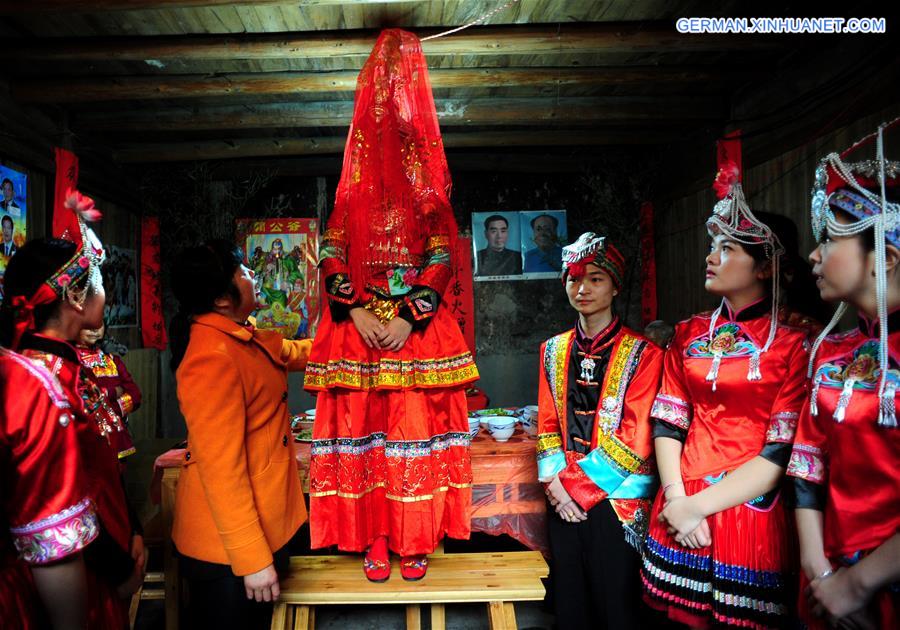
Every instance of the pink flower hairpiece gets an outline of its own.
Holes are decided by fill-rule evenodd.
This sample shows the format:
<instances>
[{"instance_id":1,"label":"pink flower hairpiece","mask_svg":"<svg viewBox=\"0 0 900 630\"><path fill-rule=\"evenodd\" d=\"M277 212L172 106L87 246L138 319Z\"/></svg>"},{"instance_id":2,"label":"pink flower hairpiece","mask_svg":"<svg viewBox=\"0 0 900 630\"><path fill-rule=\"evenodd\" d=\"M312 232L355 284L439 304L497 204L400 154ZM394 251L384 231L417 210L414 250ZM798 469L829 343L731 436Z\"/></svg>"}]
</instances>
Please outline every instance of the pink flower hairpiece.
<instances>
[{"instance_id":1,"label":"pink flower hairpiece","mask_svg":"<svg viewBox=\"0 0 900 630\"><path fill-rule=\"evenodd\" d=\"M102 218L102 214L96 207L93 199L82 194L76 190L68 189L65 207L74 210L85 222L97 222Z\"/></svg>"}]
</instances>

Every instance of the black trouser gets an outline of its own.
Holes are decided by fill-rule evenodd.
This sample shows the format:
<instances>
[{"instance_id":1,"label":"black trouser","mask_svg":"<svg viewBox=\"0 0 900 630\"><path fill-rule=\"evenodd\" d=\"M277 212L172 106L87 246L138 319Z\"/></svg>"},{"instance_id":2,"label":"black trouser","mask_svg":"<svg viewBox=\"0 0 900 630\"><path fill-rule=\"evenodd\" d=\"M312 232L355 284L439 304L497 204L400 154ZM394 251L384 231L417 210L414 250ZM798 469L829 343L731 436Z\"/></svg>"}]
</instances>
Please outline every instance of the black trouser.
<instances>
[{"instance_id":1,"label":"black trouser","mask_svg":"<svg viewBox=\"0 0 900 630\"><path fill-rule=\"evenodd\" d=\"M234 575L229 565L207 562L179 554L179 569L181 578L186 582L187 590L186 615L189 628L208 628L242 630L266 630L270 628L273 604L264 602L260 603L247 599L243 578ZM290 559L288 545L273 553L275 569L281 576L288 571Z\"/></svg>"},{"instance_id":2,"label":"black trouser","mask_svg":"<svg viewBox=\"0 0 900 630\"><path fill-rule=\"evenodd\" d=\"M548 525L551 554L552 578L557 628L561 630L604 629L626 630L649 627L642 622L646 620L645 607L642 601L639 571L640 559L638 552L625 541L623 528L610 504L605 499L589 511L587 520L579 523L569 523L562 520L552 507L548 507Z\"/></svg>"}]
</instances>

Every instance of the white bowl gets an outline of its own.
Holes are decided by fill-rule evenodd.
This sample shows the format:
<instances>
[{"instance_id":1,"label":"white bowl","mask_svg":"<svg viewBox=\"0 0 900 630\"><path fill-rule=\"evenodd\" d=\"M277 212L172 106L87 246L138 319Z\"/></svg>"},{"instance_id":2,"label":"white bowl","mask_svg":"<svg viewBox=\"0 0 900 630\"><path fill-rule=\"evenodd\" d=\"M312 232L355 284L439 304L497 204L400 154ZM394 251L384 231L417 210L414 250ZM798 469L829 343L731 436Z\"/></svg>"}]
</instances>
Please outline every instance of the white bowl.
<instances>
[{"instance_id":1,"label":"white bowl","mask_svg":"<svg viewBox=\"0 0 900 630\"><path fill-rule=\"evenodd\" d=\"M304 412L307 416L312 417L314 418L316 414L316 409L314 408L312 409L308 409Z\"/></svg>"},{"instance_id":2,"label":"white bowl","mask_svg":"<svg viewBox=\"0 0 900 630\"><path fill-rule=\"evenodd\" d=\"M533 436L537 435L538 431L538 426L536 422L527 425L523 423L522 427L525 433L529 435Z\"/></svg>"},{"instance_id":3,"label":"white bowl","mask_svg":"<svg viewBox=\"0 0 900 630\"><path fill-rule=\"evenodd\" d=\"M515 424L502 427L491 427L490 432L491 436L498 442L505 442L512 436L515 431Z\"/></svg>"},{"instance_id":4,"label":"white bowl","mask_svg":"<svg viewBox=\"0 0 900 630\"><path fill-rule=\"evenodd\" d=\"M481 418L481 423L487 422L488 426L492 428L497 427L514 426L517 419L511 416L485 416Z\"/></svg>"},{"instance_id":5,"label":"white bowl","mask_svg":"<svg viewBox=\"0 0 900 630\"><path fill-rule=\"evenodd\" d=\"M475 438L479 432L481 428L480 418L475 417L474 419L470 417L468 425L471 438Z\"/></svg>"}]
</instances>

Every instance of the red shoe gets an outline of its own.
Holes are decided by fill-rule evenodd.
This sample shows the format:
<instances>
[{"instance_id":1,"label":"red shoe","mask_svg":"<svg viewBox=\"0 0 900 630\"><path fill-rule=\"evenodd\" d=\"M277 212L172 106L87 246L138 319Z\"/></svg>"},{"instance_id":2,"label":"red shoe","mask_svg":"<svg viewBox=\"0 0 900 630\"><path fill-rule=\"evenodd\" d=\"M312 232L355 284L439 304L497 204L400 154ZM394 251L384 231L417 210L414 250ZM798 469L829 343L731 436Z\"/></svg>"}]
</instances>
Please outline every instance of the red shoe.
<instances>
[{"instance_id":1,"label":"red shoe","mask_svg":"<svg viewBox=\"0 0 900 630\"><path fill-rule=\"evenodd\" d=\"M367 551L363 563L363 567L366 578L372 582L381 583L387 581L390 575L390 561L386 537L380 537L375 540Z\"/></svg>"},{"instance_id":2,"label":"red shoe","mask_svg":"<svg viewBox=\"0 0 900 630\"><path fill-rule=\"evenodd\" d=\"M416 581L422 579L426 574L428 563L428 558L424 555L408 556L402 557L400 562L401 570L401 575L405 581Z\"/></svg>"}]
</instances>

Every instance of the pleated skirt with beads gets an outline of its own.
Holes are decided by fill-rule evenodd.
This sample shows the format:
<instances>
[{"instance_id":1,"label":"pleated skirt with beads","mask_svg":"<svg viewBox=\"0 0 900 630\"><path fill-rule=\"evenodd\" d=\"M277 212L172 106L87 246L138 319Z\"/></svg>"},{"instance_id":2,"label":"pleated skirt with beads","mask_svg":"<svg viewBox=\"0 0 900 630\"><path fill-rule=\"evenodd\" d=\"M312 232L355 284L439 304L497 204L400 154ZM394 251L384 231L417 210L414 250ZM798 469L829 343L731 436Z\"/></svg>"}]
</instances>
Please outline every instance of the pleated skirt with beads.
<instances>
[{"instance_id":1,"label":"pleated skirt with beads","mask_svg":"<svg viewBox=\"0 0 900 630\"><path fill-rule=\"evenodd\" d=\"M711 533L712 545L696 550L681 546L667 531L667 526L657 520L665 502L660 491L654 503L648 535L645 542L641 572L645 600L648 605L667 614L670 619L694 627L724 625L748 628L779 628L789 626L794 618L792 607L796 591L797 578L794 533L780 497L765 508L744 504L722 511L707 519ZM686 494L693 495L708 486L710 481L700 479L685 482Z\"/></svg>"}]
</instances>

